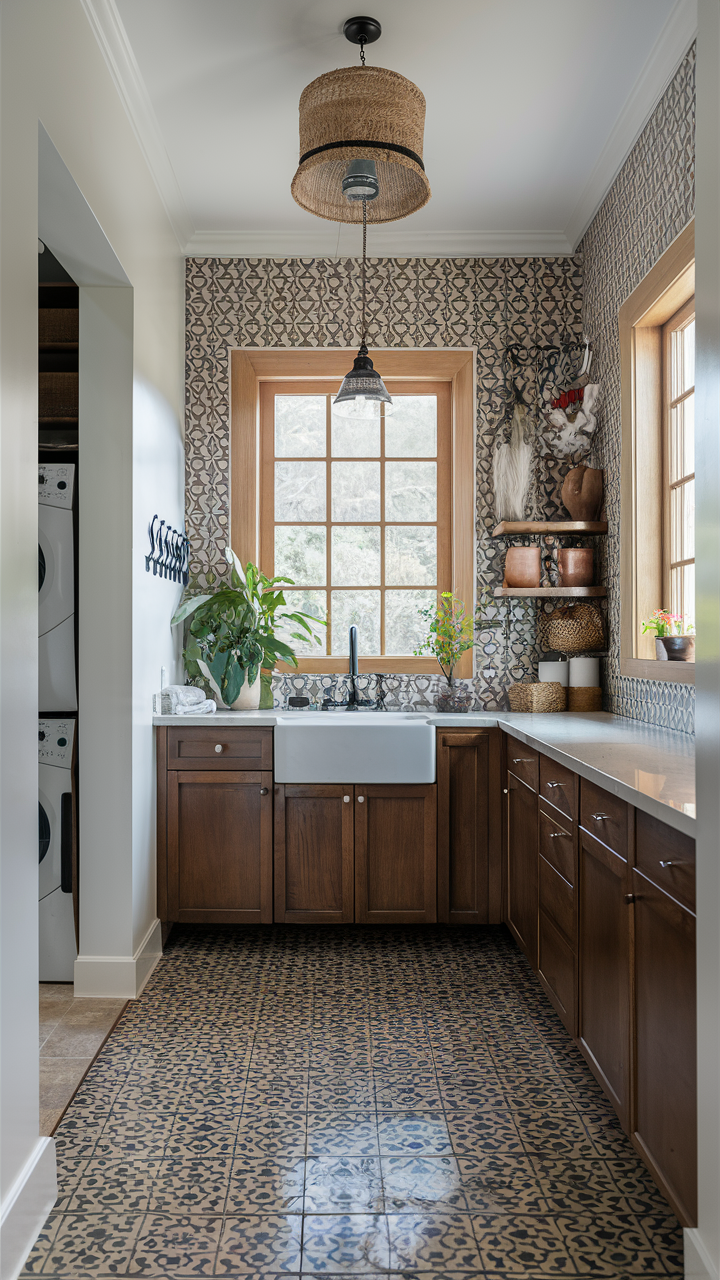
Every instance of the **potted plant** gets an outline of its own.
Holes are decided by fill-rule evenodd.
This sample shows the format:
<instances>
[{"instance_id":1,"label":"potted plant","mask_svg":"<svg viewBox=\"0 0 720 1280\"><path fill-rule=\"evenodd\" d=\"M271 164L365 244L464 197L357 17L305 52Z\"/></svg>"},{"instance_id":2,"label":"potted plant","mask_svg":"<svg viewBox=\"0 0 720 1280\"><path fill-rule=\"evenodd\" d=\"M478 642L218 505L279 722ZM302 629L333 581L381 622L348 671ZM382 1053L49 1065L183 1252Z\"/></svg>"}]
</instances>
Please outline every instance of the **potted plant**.
<instances>
[{"instance_id":1,"label":"potted plant","mask_svg":"<svg viewBox=\"0 0 720 1280\"><path fill-rule=\"evenodd\" d=\"M452 592L442 592L439 605L421 610L420 615L428 624L428 633L425 639L414 652L417 657L427 653L435 657L448 685L435 697L435 705L438 711L451 712L464 712L469 710L473 702L473 694L471 690L456 685L454 681L454 669L461 656L474 645L474 627L472 617L468 616L463 602L454 596Z\"/></svg>"},{"instance_id":2,"label":"potted plant","mask_svg":"<svg viewBox=\"0 0 720 1280\"><path fill-rule=\"evenodd\" d=\"M655 610L647 620L643 621L642 626L643 634L654 631L656 656L657 660L694 661L695 649L694 626L690 620L686 621L682 615L675 615L663 610Z\"/></svg>"},{"instance_id":3,"label":"potted plant","mask_svg":"<svg viewBox=\"0 0 720 1280\"><path fill-rule=\"evenodd\" d=\"M290 627L301 628L290 632L289 638L301 641L310 638L321 643L309 623L317 625L319 621L301 612L287 610L282 587L295 585L290 579L279 577L269 579L250 561L244 569L234 552L226 547L225 555L230 567L230 583L225 582L212 592L190 597L182 601L172 619L172 625L189 620L183 656L188 675L194 680L205 679L224 705L234 710L251 710L259 708L261 691L261 669L271 671L279 659L297 667L297 661L291 647L274 634L280 624L286 632Z\"/></svg>"}]
</instances>

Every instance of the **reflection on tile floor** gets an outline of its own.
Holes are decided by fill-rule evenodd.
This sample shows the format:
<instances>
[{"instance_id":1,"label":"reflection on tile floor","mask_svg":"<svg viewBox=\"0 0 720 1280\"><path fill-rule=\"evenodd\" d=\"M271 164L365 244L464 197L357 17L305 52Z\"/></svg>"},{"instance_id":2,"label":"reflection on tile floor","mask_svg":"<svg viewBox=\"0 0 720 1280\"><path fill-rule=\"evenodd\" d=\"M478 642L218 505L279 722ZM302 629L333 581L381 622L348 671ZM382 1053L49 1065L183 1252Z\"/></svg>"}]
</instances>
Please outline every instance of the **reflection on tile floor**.
<instances>
[{"instance_id":1,"label":"reflection on tile floor","mask_svg":"<svg viewBox=\"0 0 720 1280\"><path fill-rule=\"evenodd\" d=\"M625 1278L682 1276L682 1233L518 951L503 929L286 927L234 929L176 928L163 959L140 999L129 1005L57 1129L60 1199L22 1273L75 1280L124 1276L256 1279L288 1274L457 1280L480 1275L500 1280L536 1280L550 1276Z\"/></svg>"},{"instance_id":2,"label":"reflection on tile floor","mask_svg":"<svg viewBox=\"0 0 720 1280\"><path fill-rule=\"evenodd\" d=\"M51 1135L69 1101L126 1003L125 999L75 998L73 983L56 983L42 982L39 986L40 1074L40 1135Z\"/></svg>"}]
</instances>

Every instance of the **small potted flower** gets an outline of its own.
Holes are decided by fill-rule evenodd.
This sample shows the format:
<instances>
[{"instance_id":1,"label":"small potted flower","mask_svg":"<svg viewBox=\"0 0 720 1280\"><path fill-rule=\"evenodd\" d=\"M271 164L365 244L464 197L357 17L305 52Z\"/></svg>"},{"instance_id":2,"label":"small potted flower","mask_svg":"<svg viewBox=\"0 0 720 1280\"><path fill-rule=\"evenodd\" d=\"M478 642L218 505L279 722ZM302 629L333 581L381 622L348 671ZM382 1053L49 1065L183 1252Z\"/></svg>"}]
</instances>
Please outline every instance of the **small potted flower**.
<instances>
[{"instance_id":1,"label":"small potted flower","mask_svg":"<svg viewBox=\"0 0 720 1280\"><path fill-rule=\"evenodd\" d=\"M655 610L650 617L642 623L642 633L653 632L655 636L656 660L665 660L693 662L695 655L694 625L690 620L686 621L682 615L675 615L663 610Z\"/></svg>"},{"instance_id":2,"label":"small potted flower","mask_svg":"<svg viewBox=\"0 0 720 1280\"><path fill-rule=\"evenodd\" d=\"M443 592L438 607L431 606L420 611L420 615L428 624L428 633L425 639L414 652L417 657L428 653L436 658L447 684L435 698L435 705L438 711L455 713L469 711L474 700L472 690L456 684L454 680L454 669L463 653L474 646L474 630L473 619L467 615L464 604L450 592Z\"/></svg>"}]
</instances>

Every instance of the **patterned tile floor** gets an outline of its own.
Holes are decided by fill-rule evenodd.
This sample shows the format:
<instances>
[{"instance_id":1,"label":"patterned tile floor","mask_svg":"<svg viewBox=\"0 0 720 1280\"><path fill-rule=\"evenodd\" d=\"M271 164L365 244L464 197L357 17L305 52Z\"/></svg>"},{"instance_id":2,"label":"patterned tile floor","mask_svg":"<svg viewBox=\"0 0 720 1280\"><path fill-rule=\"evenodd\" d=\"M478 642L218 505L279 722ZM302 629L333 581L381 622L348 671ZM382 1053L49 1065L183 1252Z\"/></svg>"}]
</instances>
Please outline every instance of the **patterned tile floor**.
<instances>
[{"instance_id":1,"label":"patterned tile floor","mask_svg":"<svg viewBox=\"0 0 720 1280\"><path fill-rule=\"evenodd\" d=\"M57 1129L61 1196L22 1274L77 1279L126 1276L181 1278L213 1276L251 1280L285 1274L367 1278L387 1275L442 1280L573 1277L682 1277L682 1233L524 961L503 929L275 927L251 929L190 927L174 930L162 961L140 999L129 1005Z\"/></svg>"}]
</instances>

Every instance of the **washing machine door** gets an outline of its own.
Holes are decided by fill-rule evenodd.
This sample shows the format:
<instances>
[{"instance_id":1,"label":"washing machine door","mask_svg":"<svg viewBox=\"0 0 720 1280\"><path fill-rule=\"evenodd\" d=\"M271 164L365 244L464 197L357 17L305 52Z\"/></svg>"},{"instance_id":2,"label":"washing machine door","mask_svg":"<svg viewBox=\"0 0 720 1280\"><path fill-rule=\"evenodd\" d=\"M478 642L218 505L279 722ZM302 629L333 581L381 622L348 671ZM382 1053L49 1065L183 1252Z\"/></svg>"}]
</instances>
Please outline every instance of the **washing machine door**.
<instances>
[{"instance_id":1,"label":"washing machine door","mask_svg":"<svg viewBox=\"0 0 720 1280\"><path fill-rule=\"evenodd\" d=\"M51 779L43 777L40 782L39 791L39 896L40 900L61 886L61 805L60 796ZM41 769L42 775L51 773L51 769Z\"/></svg>"},{"instance_id":2,"label":"washing machine door","mask_svg":"<svg viewBox=\"0 0 720 1280\"><path fill-rule=\"evenodd\" d=\"M74 613L73 514L71 510L63 510L49 506L39 506L38 539L38 592L39 632L40 636L55 628Z\"/></svg>"}]
</instances>

